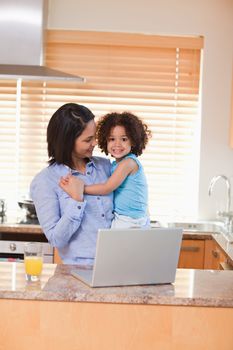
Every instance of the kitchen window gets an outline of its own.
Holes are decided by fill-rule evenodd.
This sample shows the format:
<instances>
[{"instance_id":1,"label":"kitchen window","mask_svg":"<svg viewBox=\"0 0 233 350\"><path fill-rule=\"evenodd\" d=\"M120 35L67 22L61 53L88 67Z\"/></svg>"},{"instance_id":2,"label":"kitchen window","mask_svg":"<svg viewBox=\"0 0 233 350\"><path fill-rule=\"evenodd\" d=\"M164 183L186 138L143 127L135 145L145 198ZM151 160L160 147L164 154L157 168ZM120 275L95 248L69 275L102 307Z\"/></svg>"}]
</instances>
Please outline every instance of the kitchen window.
<instances>
[{"instance_id":1,"label":"kitchen window","mask_svg":"<svg viewBox=\"0 0 233 350\"><path fill-rule=\"evenodd\" d=\"M98 119L103 114L113 111L130 111L145 120L154 134L146 150L140 158L147 174L149 189L150 212L152 219L162 220L187 219L194 218L197 213L197 209L200 130L201 123L200 112L200 76L201 54L203 46L203 37L172 37L136 34L47 30L46 66L86 77L85 83L61 82L35 82L0 80L0 145L1 149L0 162L0 197L7 200L9 209L14 210L18 198L28 194L29 185L33 176L46 165L47 157L46 130L48 121L55 110L64 103L75 102L85 105L91 109ZM95 155L105 156L96 149Z\"/></svg>"}]
</instances>

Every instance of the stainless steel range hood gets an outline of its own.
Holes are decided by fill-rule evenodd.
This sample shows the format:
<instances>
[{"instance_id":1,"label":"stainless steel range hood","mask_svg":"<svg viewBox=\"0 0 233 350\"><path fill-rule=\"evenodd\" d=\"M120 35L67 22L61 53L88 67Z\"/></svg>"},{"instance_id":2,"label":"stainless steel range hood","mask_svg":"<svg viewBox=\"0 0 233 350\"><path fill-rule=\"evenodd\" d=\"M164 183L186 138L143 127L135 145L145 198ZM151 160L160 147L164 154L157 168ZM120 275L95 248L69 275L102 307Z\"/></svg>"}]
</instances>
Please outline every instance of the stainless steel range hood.
<instances>
[{"instance_id":1,"label":"stainless steel range hood","mask_svg":"<svg viewBox=\"0 0 233 350\"><path fill-rule=\"evenodd\" d=\"M1 35L0 46L0 79L16 79L20 78L26 80L60 80L82 82L84 78L63 72L43 66L44 46L44 37L48 11L48 0L0 0L0 31Z\"/></svg>"}]
</instances>

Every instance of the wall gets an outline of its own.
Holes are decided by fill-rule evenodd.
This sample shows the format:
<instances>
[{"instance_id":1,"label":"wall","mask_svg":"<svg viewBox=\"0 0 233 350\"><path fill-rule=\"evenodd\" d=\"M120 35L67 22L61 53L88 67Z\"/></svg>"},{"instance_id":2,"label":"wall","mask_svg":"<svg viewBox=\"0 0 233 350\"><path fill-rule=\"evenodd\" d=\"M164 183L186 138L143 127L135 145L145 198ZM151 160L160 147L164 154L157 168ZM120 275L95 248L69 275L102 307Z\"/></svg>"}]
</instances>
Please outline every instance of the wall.
<instances>
[{"instance_id":1,"label":"wall","mask_svg":"<svg viewBox=\"0 0 233 350\"><path fill-rule=\"evenodd\" d=\"M225 205L226 191L224 183L218 183L211 198L208 195L208 186L211 178L217 174L225 174L233 179L233 150L229 146L229 135L231 100L231 85L233 62L233 0L146 0L139 2L132 0L120 0L116 1L102 0L49 0L49 9L48 28L55 29L70 29L127 32L173 35L203 35L205 39L203 59L202 100L201 110L202 118L202 125L200 159L199 208L199 219L215 218L216 207Z\"/></svg>"}]
</instances>

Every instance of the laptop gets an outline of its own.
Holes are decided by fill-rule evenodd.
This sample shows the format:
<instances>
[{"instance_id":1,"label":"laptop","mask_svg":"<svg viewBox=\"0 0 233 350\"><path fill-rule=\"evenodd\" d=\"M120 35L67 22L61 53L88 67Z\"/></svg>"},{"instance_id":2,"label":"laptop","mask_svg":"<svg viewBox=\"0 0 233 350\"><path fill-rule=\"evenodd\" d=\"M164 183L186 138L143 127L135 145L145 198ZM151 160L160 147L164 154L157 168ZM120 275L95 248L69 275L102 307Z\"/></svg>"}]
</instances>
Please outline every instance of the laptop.
<instances>
[{"instance_id":1,"label":"laptop","mask_svg":"<svg viewBox=\"0 0 233 350\"><path fill-rule=\"evenodd\" d=\"M93 268L89 269L77 267L72 269L71 274L91 287L127 286L133 285L165 284L174 282L178 263L183 231L181 228L164 228L132 229L100 229L98 232L96 252Z\"/></svg>"}]
</instances>

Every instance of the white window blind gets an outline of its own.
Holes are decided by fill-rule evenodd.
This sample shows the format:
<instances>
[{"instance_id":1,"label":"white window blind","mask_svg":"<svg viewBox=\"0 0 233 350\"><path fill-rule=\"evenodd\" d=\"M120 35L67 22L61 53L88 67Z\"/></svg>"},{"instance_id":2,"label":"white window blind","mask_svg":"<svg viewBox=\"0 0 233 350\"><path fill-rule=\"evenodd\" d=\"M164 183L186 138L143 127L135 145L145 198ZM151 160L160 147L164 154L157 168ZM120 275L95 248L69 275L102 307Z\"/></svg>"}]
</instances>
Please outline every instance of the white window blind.
<instances>
[{"instance_id":1,"label":"white window blind","mask_svg":"<svg viewBox=\"0 0 233 350\"><path fill-rule=\"evenodd\" d=\"M17 86L15 81L0 80L0 151L0 197L6 199L8 204L14 202L17 190L16 180L17 174L18 161L17 156L17 145L18 141L17 136L16 109L16 98Z\"/></svg>"},{"instance_id":2,"label":"white window blind","mask_svg":"<svg viewBox=\"0 0 233 350\"><path fill-rule=\"evenodd\" d=\"M149 188L150 214L153 219L164 220L181 217L183 219L195 216L197 208L199 146L200 125L199 104L199 85L200 55L203 44L202 38L184 38L116 33L106 33L50 30L47 35L46 66L86 77L86 83L42 82L22 82L20 118L14 121L16 105L14 100L16 92L16 83L1 82L1 98L0 123L8 129L2 142L6 148L8 135L14 135L15 140L9 143L8 153L12 149L12 157L18 141L19 151L15 150L16 166L11 164L11 157L3 154L6 159L5 167L6 177L1 176L1 185L8 194L7 187L18 189L17 195L27 194L30 182L35 173L45 166L47 159L46 130L48 121L55 110L64 103L75 102L85 105L91 109L97 118L111 111L130 111L145 120L154 134L146 150L140 158L144 166L148 181ZM96 154L101 155L97 149Z\"/></svg>"}]
</instances>

